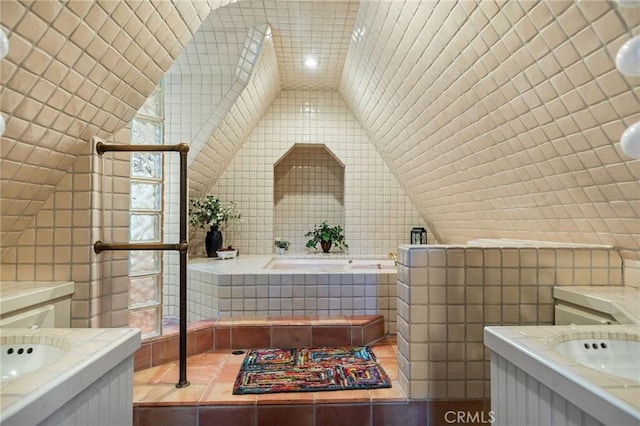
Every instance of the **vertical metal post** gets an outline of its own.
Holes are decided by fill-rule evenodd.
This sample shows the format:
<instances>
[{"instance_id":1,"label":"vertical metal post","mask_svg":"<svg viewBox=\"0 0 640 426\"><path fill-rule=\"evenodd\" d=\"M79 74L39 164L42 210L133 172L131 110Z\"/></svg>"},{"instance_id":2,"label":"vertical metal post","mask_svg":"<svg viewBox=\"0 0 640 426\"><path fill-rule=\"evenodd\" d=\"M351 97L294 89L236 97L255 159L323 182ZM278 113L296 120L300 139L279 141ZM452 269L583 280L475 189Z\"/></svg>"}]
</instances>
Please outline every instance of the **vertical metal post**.
<instances>
[{"instance_id":1,"label":"vertical metal post","mask_svg":"<svg viewBox=\"0 0 640 426\"><path fill-rule=\"evenodd\" d=\"M177 389L188 386L187 375L187 253L188 249L187 238L187 155L189 148L187 144L180 144L180 202L180 235L179 237L182 248L180 251L180 272L179 295L179 315L180 319L179 330L179 344L180 348L179 359L179 381L176 385Z\"/></svg>"}]
</instances>

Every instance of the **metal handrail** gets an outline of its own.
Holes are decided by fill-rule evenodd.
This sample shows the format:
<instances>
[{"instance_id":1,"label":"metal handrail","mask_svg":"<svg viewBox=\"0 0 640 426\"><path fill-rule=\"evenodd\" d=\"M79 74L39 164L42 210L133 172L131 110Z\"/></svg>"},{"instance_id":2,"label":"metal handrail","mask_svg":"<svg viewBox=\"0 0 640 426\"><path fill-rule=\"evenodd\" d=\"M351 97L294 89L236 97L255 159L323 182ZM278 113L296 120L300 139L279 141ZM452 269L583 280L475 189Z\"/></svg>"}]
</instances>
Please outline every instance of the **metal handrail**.
<instances>
[{"instance_id":1,"label":"metal handrail","mask_svg":"<svg viewBox=\"0 0 640 426\"><path fill-rule=\"evenodd\" d=\"M187 253L188 249L187 228L187 155L189 148L188 144L182 143L175 145L124 145L106 144L102 142L96 142L96 151L99 156L107 152L180 152L180 222L179 243L174 244L154 243L116 243L110 244L99 241L94 242L94 251L98 254L104 251L131 250L175 250L180 252L179 293L179 380L175 387L180 388L190 386L187 377L187 306L186 302L187 296Z\"/></svg>"}]
</instances>

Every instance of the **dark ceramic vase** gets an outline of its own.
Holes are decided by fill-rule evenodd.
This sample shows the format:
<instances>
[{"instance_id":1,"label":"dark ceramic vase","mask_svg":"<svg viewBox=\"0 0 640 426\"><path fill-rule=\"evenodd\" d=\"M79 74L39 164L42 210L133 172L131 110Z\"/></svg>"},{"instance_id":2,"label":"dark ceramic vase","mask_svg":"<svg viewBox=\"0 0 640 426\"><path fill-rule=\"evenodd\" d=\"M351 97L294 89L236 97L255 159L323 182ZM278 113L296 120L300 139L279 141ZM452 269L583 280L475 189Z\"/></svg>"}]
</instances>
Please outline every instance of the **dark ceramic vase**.
<instances>
[{"instance_id":1,"label":"dark ceramic vase","mask_svg":"<svg viewBox=\"0 0 640 426\"><path fill-rule=\"evenodd\" d=\"M332 246L332 241L320 241L320 244L322 249L324 253L328 253L330 250Z\"/></svg>"},{"instance_id":2,"label":"dark ceramic vase","mask_svg":"<svg viewBox=\"0 0 640 426\"><path fill-rule=\"evenodd\" d=\"M205 245L208 258L209 257L217 257L217 251L222 247L223 243L223 237L217 226L213 225L207 233L205 239Z\"/></svg>"}]
</instances>

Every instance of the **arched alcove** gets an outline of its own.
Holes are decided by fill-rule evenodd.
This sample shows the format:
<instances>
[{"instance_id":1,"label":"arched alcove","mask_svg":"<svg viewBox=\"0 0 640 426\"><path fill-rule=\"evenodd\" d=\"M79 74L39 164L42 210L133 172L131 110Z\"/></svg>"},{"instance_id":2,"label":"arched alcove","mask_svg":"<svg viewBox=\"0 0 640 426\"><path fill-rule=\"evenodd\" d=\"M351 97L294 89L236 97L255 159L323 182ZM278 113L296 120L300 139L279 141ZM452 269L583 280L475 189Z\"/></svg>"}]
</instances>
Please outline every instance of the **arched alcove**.
<instances>
[{"instance_id":1,"label":"arched alcove","mask_svg":"<svg viewBox=\"0 0 640 426\"><path fill-rule=\"evenodd\" d=\"M316 225L326 220L330 225L339 225L343 227L345 222L344 201L344 166L324 144L295 144L274 166L274 236L282 238L291 242L290 252L303 252L305 244L308 238L303 235Z\"/></svg>"}]
</instances>

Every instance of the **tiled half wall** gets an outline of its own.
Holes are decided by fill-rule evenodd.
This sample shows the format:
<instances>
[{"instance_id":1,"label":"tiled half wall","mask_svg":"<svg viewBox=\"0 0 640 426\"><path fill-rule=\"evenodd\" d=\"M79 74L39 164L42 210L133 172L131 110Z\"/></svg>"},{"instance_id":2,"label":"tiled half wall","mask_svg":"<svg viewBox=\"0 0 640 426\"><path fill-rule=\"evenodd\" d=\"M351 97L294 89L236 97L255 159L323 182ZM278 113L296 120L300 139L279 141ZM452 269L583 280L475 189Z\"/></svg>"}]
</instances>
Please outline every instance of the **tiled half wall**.
<instances>
[{"instance_id":1,"label":"tiled half wall","mask_svg":"<svg viewBox=\"0 0 640 426\"><path fill-rule=\"evenodd\" d=\"M396 334L396 285L397 279L396 274L374 273L355 274L351 273L319 273L283 274L279 273L225 274L199 270L190 266L188 276L188 321L195 321L213 318L237 316L288 316L383 315L386 333Z\"/></svg>"},{"instance_id":2,"label":"tiled half wall","mask_svg":"<svg viewBox=\"0 0 640 426\"><path fill-rule=\"evenodd\" d=\"M487 325L549 325L553 323L553 305L552 290L554 285L622 285L622 260L615 250L602 248L570 247L487 248L463 246L421 246L401 245L398 254L398 360L399 382L410 399L481 399L490 397L489 351L485 349L483 342L483 327Z\"/></svg>"}]
</instances>

